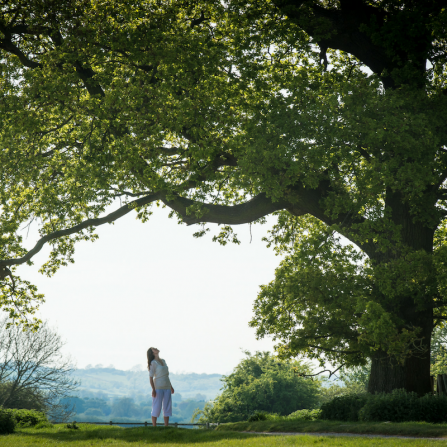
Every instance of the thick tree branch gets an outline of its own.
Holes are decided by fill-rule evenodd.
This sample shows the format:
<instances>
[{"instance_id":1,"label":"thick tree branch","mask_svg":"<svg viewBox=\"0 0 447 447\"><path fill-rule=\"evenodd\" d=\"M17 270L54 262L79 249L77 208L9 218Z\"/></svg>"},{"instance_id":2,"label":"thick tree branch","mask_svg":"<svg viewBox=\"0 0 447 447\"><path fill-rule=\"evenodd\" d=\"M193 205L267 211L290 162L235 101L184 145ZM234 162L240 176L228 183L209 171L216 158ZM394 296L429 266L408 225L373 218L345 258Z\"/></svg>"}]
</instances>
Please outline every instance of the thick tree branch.
<instances>
[{"instance_id":1,"label":"thick tree branch","mask_svg":"<svg viewBox=\"0 0 447 447\"><path fill-rule=\"evenodd\" d=\"M48 28L31 29L26 25L16 26L10 29L6 28L0 21L0 31L5 35L5 39L0 39L0 48L8 52L17 56L22 64L27 67L32 69L42 67L40 63L30 60L17 46L13 44L11 38L13 34L40 34L44 30L50 35L56 46L60 46L63 41L62 34L58 31L52 30ZM92 82L92 79L95 73L90 67L84 67L80 62L76 61L74 64L76 71L79 77L83 82L86 89L92 95L99 95L103 97L105 96L103 89L98 85Z\"/></svg>"},{"instance_id":2,"label":"thick tree branch","mask_svg":"<svg viewBox=\"0 0 447 447\"><path fill-rule=\"evenodd\" d=\"M24 34L38 36L43 34L47 36L51 35L53 31L50 27L40 26L33 25L32 27L24 23L16 25L11 25L11 23L6 26L4 24L0 25L4 27L2 28L7 31L8 35L12 36L13 35L20 35Z\"/></svg>"},{"instance_id":3,"label":"thick tree branch","mask_svg":"<svg viewBox=\"0 0 447 447\"><path fill-rule=\"evenodd\" d=\"M371 159L371 155L363 148L359 145L357 147L357 151L368 161L372 160Z\"/></svg>"},{"instance_id":4,"label":"thick tree branch","mask_svg":"<svg viewBox=\"0 0 447 447\"><path fill-rule=\"evenodd\" d=\"M156 150L155 151L160 153L161 154L171 156L175 155L179 155L185 153L185 150L178 147L158 147L154 149Z\"/></svg>"},{"instance_id":5,"label":"thick tree branch","mask_svg":"<svg viewBox=\"0 0 447 447\"><path fill-rule=\"evenodd\" d=\"M193 28L198 25L199 25L206 20L210 20L204 16L204 12L202 10L200 17L199 17L195 19L190 19L191 23L190 25L192 29Z\"/></svg>"},{"instance_id":6,"label":"thick tree branch","mask_svg":"<svg viewBox=\"0 0 447 447\"><path fill-rule=\"evenodd\" d=\"M371 68L375 73L380 74L391 62L384 49L373 44L368 36L360 30L361 24L369 24L371 17L375 17L378 24L383 24L385 14L377 8L358 0L348 8L345 4L341 4L341 9L323 8L314 2L291 0L275 0L274 4L293 21L303 28L307 33L315 38L322 49L327 48L338 49L354 55L360 60ZM322 23L326 24L323 31ZM331 31L328 33L328 26Z\"/></svg>"},{"instance_id":7,"label":"thick tree branch","mask_svg":"<svg viewBox=\"0 0 447 447\"><path fill-rule=\"evenodd\" d=\"M154 193L128 203L115 211L102 218L90 219L70 228L53 232L41 238L36 244L33 249L21 258L13 259L0 260L0 268L5 266L18 265L25 263L28 261L41 250L44 245L52 240L71 235L90 227L96 227L106 223L110 223L122 217L130 212L134 209L148 204L161 199L161 193Z\"/></svg>"},{"instance_id":8,"label":"thick tree branch","mask_svg":"<svg viewBox=\"0 0 447 447\"><path fill-rule=\"evenodd\" d=\"M0 39L0 48L18 57L21 63L25 66L32 69L37 68L42 66L38 63L31 60L16 46L9 40L5 38L6 39Z\"/></svg>"},{"instance_id":9,"label":"thick tree branch","mask_svg":"<svg viewBox=\"0 0 447 447\"><path fill-rule=\"evenodd\" d=\"M42 249L45 244L55 239L71 235L90 227L96 227L106 223L110 223L122 217L130 212L134 209L161 199L165 204L178 213L179 213L185 223L189 225L202 222L217 223L232 225L242 224L251 222L273 212L285 207L287 203L281 202L274 203L263 194L260 194L246 203L238 205L231 206L204 204L188 199L180 197L168 200L166 192L160 192L151 194L128 203L117 210L102 218L90 219L70 228L53 232L41 238L36 244L34 248L21 258L0 260L0 268L13 265L19 265L27 262ZM201 218L188 213L188 208L194 205L201 208L205 213Z\"/></svg>"},{"instance_id":10,"label":"thick tree branch","mask_svg":"<svg viewBox=\"0 0 447 447\"><path fill-rule=\"evenodd\" d=\"M99 95L103 97L106 95L103 90L99 84L95 84L90 81L95 74L95 72L90 68L86 68L82 66L79 62L75 62L74 66L79 77L83 82L85 87L90 95Z\"/></svg>"},{"instance_id":11,"label":"thick tree branch","mask_svg":"<svg viewBox=\"0 0 447 447\"><path fill-rule=\"evenodd\" d=\"M337 231L355 244L371 258L377 250L374 242L360 243L362 239L358 229L353 229L357 226L366 222L366 219L355 211L357 207L347 196L346 199L347 211L339 214L337 217L332 217L326 213L326 209L324 206L324 200L333 189L330 178L327 178L321 181L316 189L305 188L300 184L293 188L288 197L289 203L286 209L295 216L301 216L309 213L329 226L334 225L339 225Z\"/></svg>"},{"instance_id":12,"label":"thick tree branch","mask_svg":"<svg viewBox=\"0 0 447 447\"><path fill-rule=\"evenodd\" d=\"M148 192L150 191L145 191L138 193L132 193L134 192L124 190L122 191L116 188L110 188L110 191L114 191L117 193L112 196L115 197L121 197L125 196L136 197L146 196L152 193Z\"/></svg>"},{"instance_id":13,"label":"thick tree branch","mask_svg":"<svg viewBox=\"0 0 447 447\"><path fill-rule=\"evenodd\" d=\"M245 203L232 206L218 205L199 203L192 200L180 197L169 200L166 197L161 199L166 205L178 213L186 224L190 225L203 222L232 225L237 225L249 223L275 211L286 208L288 203L284 201L274 202L263 193L262 193ZM188 208L193 206L199 206L200 212L199 216L194 215Z\"/></svg>"},{"instance_id":14,"label":"thick tree branch","mask_svg":"<svg viewBox=\"0 0 447 447\"><path fill-rule=\"evenodd\" d=\"M296 23L307 33L315 39L323 54L327 48L340 50L353 55L366 65L375 73L381 76L385 88L394 87L394 81L389 73L408 61L422 77L425 72L425 63L427 50L431 45L431 37L428 31L419 36L417 45L410 47L395 48L394 52L397 57L392 58L384 45L379 44L373 40L372 33L366 30L374 24L377 35L390 21L401 22L407 22L407 26L402 26L402 30L411 30L411 15L407 15L399 9L389 10L361 0L342 0L338 8L321 6L320 2L301 0L274 0L275 4L282 13L288 16L291 21ZM419 10L421 16L428 21L430 16L440 10L440 5L424 5L422 1ZM389 74L383 75L384 71Z\"/></svg>"}]
</instances>

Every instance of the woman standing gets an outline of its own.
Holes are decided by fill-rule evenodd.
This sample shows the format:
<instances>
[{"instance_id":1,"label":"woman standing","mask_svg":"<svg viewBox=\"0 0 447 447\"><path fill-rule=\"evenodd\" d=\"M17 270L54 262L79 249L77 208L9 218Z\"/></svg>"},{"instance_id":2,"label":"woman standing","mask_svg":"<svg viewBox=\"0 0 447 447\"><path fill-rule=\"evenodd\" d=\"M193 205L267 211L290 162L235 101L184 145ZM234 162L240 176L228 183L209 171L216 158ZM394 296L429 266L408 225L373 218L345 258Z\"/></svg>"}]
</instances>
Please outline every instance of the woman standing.
<instances>
[{"instance_id":1,"label":"woman standing","mask_svg":"<svg viewBox=\"0 0 447 447\"><path fill-rule=\"evenodd\" d=\"M152 424L154 428L163 406L164 424L167 427L169 423L169 417L172 416L172 407L171 394L174 394L174 389L171 384L169 378L169 371L165 360L162 359L158 356L160 351L156 348L150 347L147 352L148 366L151 388L152 386L152 410L151 414L152 418Z\"/></svg>"}]
</instances>

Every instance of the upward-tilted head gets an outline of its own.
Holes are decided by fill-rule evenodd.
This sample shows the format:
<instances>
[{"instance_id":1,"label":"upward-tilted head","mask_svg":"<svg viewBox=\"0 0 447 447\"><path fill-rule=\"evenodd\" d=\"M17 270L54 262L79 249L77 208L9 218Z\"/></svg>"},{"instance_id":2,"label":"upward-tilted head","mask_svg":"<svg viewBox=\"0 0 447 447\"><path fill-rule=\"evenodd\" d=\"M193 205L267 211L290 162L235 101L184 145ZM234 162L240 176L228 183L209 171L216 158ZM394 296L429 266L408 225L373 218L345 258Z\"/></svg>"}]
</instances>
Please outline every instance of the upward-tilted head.
<instances>
[{"instance_id":1,"label":"upward-tilted head","mask_svg":"<svg viewBox=\"0 0 447 447\"><path fill-rule=\"evenodd\" d=\"M156 353L158 356L159 350L156 348L153 347L149 348L147 352L148 370L150 369L150 365L152 361L152 360L156 359L155 358Z\"/></svg>"}]
</instances>

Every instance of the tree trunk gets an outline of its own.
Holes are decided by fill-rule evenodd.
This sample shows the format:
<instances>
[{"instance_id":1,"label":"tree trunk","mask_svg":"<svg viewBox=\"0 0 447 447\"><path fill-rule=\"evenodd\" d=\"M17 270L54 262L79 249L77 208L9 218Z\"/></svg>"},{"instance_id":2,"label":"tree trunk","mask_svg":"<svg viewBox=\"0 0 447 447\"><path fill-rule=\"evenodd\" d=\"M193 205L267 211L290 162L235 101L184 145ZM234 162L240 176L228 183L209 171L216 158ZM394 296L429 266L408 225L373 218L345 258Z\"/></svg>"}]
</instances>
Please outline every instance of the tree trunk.
<instances>
[{"instance_id":1,"label":"tree trunk","mask_svg":"<svg viewBox=\"0 0 447 447\"><path fill-rule=\"evenodd\" d=\"M415 296L404 299L395 296L387 310L395 315L404 323L402 329L419 329L416 341L405 349L406 358L400 362L382 350L377 350L371 359L371 372L367 392L374 393L384 392L388 393L395 389L403 389L422 395L429 393L432 389L430 378L430 356L431 338L433 326L432 296L426 296L423 304Z\"/></svg>"},{"instance_id":2,"label":"tree trunk","mask_svg":"<svg viewBox=\"0 0 447 447\"><path fill-rule=\"evenodd\" d=\"M430 352L431 336L433 328L433 292L436 281L434 270L430 265L430 256L421 268L427 271L427 276L409 296L395 296L391 299L383 296L379 299L387 311L394 314L403 324L402 329L410 329L419 328L418 339L414 345L408 347L408 355L402 364L381 350L376 351L371 360L371 372L368 387L368 392L373 393L383 392L388 393L395 389L403 389L422 395L428 393L432 390L430 378ZM422 222L418 222L411 213L408 205L404 203L399 194L387 191L386 207L390 210L393 223L400 228L400 245L414 252L423 251L430 255L433 250L434 226L431 228ZM386 265L390 273L393 269L393 263L399 260L400 248L396 250L377 254L373 258L373 262L377 265ZM399 278L395 275L396 281L402 280L408 282L409 288L413 278L411 274ZM410 259L408 266L413 263Z\"/></svg>"},{"instance_id":3,"label":"tree trunk","mask_svg":"<svg viewBox=\"0 0 447 447\"><path fill-rule=\"evenodd\" d=\"M407 391L415 392L419 395L424 395L432 391L430 377L430 353L429 349L424 353L420 353L407 358L403 365L399 363L382 352L379 353L371 359L371 372L368 384L368 393L389 393L395 389L404 389Z\"/></svg>"}]
</instances>

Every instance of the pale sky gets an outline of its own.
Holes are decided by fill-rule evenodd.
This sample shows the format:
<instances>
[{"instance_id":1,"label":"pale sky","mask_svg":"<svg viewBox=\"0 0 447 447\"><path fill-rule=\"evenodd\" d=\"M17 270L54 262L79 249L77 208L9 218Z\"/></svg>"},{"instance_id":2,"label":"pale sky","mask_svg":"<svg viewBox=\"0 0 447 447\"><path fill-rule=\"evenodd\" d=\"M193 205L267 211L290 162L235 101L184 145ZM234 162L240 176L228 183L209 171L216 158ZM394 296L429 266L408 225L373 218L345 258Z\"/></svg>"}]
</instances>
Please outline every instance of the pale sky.
<instances>
[{"instance_id":1,"label":"pale sky","mask_svg":"<svg viewBox=\"0 0 447 447\"><path fill-rule=\"evenodd\" d=\"M224 247L212 242L209 234L200 240L191 237L200 227L180 225L173 219L168 219L168 209L155 208L151 220L143 225L132 212L112 225L98 227L99 240L93 243L85 242L78 245L75 255L75 264L64 267L52 278L46 278L36 271L47 258L48 249L42 251L34 258L35 266L21 266L16 273L38 286L39 291L45 294L46 302L41 308L40 317L49 321L66 342L65 352L71 355L80 369L88 365L109 365L126 370L145 363L146 350L151 346L159 347L172 372L229 373L244 356L241 350L273 350L273 343L269 338L257 342L254 329L247 326L252 316L252 306L261 284L266 284L274 278L274 271L280 261L261 239L274 221L271 217L268 225L253 225L251 244L249 225L235 226L242 245L229 244ZM35 244L37 233L35 228L30 231L26 244L29 249ZM213 224L212 231L218 227Z\"/></svg>"}]
</instances>

